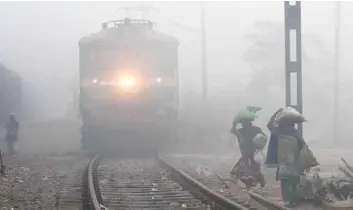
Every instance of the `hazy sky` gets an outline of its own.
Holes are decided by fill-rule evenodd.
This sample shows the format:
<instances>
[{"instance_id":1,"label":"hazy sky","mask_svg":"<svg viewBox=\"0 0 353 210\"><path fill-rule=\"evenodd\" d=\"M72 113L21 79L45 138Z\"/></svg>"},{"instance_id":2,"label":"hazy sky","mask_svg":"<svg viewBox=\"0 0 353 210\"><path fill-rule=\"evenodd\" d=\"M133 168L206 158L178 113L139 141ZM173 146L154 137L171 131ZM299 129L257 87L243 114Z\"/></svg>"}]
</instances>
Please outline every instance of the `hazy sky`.
<instances>
[{"instance_id":1,"label":"hazy sky","mask_svg":"<svg viewBox=\"0 0 353 210\"><path fill-rule=\"evenodd\" d=\"M172 25L166 18L172 19L184 25L192 27L200 27L200 2L158 2L154 3L91 2L0 2L0 61L19 72L23 76L27 83L31 84L42 98L41 100L49 101L46 106L55 107L60 114L65 111L66 105L70 99L70 86L73 76L78 70L78 47L77 43L80 38L100 30L101 22L123 17L117 13L118 7L137 4L155 6L160 12L152 16L159 22L159 29L176 37L180 40L180 69L182 88L200 88L200 35L196 32ZM251 72L243 61L241 56L247 46L241 37L252 31L253 22L266 20L278 22L283 22L283 3L278 1L268 2L239 2L207 2L206 7L207 17L206 17L208 56L208 67L211 87L222 84L236 84L242 86L249 80ZM303 33L314 33L319 35L332 50L333 45L335 5L333 2L303 2ZM348 38L353 35L351 22L353 3L344 2L342 12L342 78L349 78L351 67L350 61L353 47L353 42Z\"/></svg>"}]
</instances>

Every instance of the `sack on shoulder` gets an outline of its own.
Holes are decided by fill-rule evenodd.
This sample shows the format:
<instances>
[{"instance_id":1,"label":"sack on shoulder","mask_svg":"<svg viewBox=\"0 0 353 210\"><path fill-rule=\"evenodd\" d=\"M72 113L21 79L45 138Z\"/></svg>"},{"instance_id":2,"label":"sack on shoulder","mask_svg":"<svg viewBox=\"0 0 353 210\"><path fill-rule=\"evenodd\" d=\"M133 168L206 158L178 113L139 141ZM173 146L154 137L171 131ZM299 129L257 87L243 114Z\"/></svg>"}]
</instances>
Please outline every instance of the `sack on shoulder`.
<instances>
[{"instance_id":1,"label":"sack on shoulder","mask_svg":"<svg viewBox=\"0 0 353 210\"><path fill-rule=\"evenodd\" d=\"M304 171L305 170L319 165L318 161L317 160L314 156L312 152L308 147L307 145L304 145L300 151L298 161L299 169L300 171Z\"/></svg>"}]
</instances>

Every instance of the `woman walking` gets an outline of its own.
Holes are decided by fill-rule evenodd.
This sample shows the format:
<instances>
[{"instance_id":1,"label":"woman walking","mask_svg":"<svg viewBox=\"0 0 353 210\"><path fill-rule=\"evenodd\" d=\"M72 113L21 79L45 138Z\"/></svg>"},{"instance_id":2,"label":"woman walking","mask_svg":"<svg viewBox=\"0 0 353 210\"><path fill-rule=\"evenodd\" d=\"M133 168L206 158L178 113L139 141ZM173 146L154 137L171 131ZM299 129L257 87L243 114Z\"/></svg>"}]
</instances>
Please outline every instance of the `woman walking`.
<instances>
[{"instance_id":1,"label":"woman walking","mask_svg":"<svg viewBox=\"0 0 353 210\"><path fill-rule=\"evenodd\" d=\"M253 142L253 140L256 136L260 134L265 136L265 135L260 128L252 124L251 120L245 120L243 119L241 123L242 128L238 129L237 126L238 122L236 120L233 122L233 126L231 132L237 137L242 155L241 157L231 171L231 175L236 178L242 181L246 186L248 188L252 187L256 182L260 183L261 187L265 187L265 180L263 175L261 171L260 163L259 163L254 160L254 156L256 152L256 148Z\"/></svg>"},{"instance_id":2,"label":"woman walking","mask_svg":"<svg viewBox=\"0 0 353 210\"><path fill-rule=\"evenodd\" d=\"M297 193L297 186L300 181L300 176L304 171L299 167L299 158L301 149L306 145L302 136L299 132L295 127L295 123L301 123L305 121L303 116L301 120L283 120L279 122L274 122L279 119L275 118L284 110L283 108L276 111L269 121L268 127L271 132L271 136L267 154L266 163L270 165L275 164L277 165L276 179L281 181L282 196L283 200L288 207L296 205L299 201Z\"/></svg>"}]
</instances>

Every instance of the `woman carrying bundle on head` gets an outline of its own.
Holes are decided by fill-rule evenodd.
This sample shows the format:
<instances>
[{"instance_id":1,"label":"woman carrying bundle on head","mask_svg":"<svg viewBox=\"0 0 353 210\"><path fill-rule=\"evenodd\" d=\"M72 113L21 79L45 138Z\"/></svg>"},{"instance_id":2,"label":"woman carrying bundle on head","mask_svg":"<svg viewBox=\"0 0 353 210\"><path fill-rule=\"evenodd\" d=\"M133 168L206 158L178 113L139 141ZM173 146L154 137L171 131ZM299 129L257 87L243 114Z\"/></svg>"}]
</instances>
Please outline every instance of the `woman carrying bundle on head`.
<instances>
[{"instance_id":1,"label":"woman carrying bundle on head","mask_svg":"<svg viewBox=\"0 0 353 210\"><path fill-rule=\"evenodd\" d=\"M268 127L271 132L271 136L267 153L266 164L271 165L277 165L276 180L281 180L282 196L286 206L294 206L298 203L297 186L300 182L300 176L306 170L317 165L319 165L304 141L302 136L295 127L295 125L306 121L304 117L296 110L290 107L282 108L275 112L268 122Z\"/></svg>"},{"instance_id":2,"label":"woman carrying bundle on head","mask_svg":"<svg viewBox=\"0 0 353 210\"><path fill-rule=\"evenodd\" d=\"M266 136L259 127L253 125L252 122L256 119L255 113L258 109L254 111L248 106L248 110L240 113L235 117L231 131L237 138L242 155L235 166L233 168L230 175L241 181L249 188L253 186L258 182L260 183L261 187L265 187L265 182L263 174L261 172L261 168L259 163L254 160L255 153L259 150L262 150L266 144ZM237 124L241 124L242 128L237 128Z\"/></svg>"}]
</instances>

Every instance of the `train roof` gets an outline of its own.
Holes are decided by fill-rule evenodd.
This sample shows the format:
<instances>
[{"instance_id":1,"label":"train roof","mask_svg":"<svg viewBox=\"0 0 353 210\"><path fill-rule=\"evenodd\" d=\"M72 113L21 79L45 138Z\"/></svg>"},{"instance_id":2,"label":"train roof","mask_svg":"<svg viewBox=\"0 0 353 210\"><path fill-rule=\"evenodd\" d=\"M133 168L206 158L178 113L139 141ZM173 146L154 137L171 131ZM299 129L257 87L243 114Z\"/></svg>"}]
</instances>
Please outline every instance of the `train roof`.
<instances>
[{"instance_id":1,"label":"train roof","mask_svg":"<svg viewBox=\"0 0 353 210\"><path fill-rule=\"evenodd\" d=\"M155 23L151 21L137 19L135 20L126 19L124 20L110 21L102 24L102 29L100 32L92 34L88 36L81 38L78 45L88 45L94 43L114 42L134 40L154 41L166 43L174 44L178 45L179 43L177 39L164 33L159 32L154 29Z\"/></svg>"}]
</instances>

